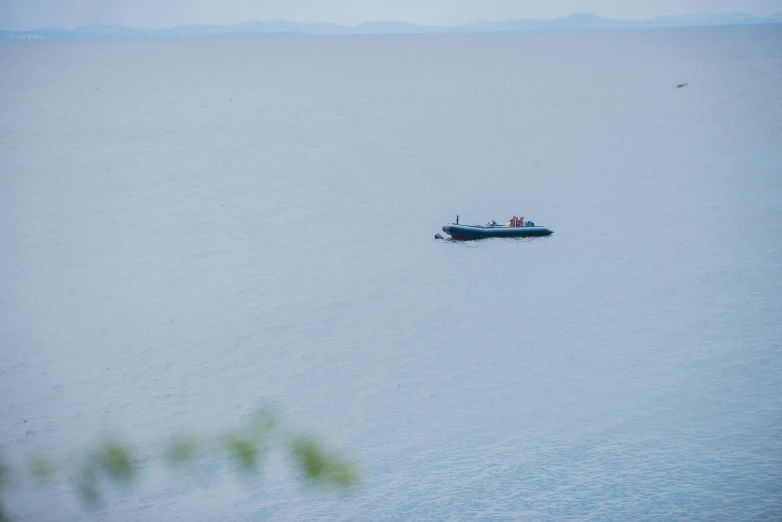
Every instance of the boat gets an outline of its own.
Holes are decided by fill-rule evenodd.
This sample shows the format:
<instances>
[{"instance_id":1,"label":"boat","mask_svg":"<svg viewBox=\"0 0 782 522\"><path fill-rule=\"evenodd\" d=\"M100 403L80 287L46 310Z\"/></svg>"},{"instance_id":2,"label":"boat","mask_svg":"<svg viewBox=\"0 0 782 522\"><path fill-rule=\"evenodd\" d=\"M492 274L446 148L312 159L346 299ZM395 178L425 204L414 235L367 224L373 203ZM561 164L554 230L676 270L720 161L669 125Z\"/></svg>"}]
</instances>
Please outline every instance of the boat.
<instances>
[{"instance_id":1,"label":"boat","mask_svg":"<svg viewBox=\"0 0 782 522\"><path fill-rule=\"evenodd\" d=\"M534 237L550 236L554 232L546 227L536 225L530 221L525 222L522 226L512 226L513 218L512 222L505 225L500 225L493 221L484 225L465 225L459 224L459 220L457 215L456 223L442 226L442 230L456 240L473 240L498 237L503 238Z\"/></svg>"}]
</instances>

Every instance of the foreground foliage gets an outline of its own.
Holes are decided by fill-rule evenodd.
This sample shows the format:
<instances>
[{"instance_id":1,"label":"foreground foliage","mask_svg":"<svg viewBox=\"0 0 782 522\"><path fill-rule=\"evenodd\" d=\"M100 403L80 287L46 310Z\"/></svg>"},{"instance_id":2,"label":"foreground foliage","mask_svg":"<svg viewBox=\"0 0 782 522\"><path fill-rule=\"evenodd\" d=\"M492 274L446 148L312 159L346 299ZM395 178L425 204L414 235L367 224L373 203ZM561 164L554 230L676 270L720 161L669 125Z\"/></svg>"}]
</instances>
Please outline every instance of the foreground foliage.
<instances>
[{"instance_id":1,"label":"foreground foliage","mask_svg":"<svg viewBox=\"0 0 782 522\"><path fill-rule=\"evenodd\" d=\"M314 437L298 433L283 426L278 416L266 410L260 410L248 422L237 429L223 433L216 437L172 436L158 453L161 461L170 468L184 472L184 466L209 459L229 460L240 473L257 474L261 469L264 456L275 447L289 452L304 479L310 483L349 489L357 483L357 477L353 464L337 454L326 450ZM98 507L103 500L104 481L114 485L132 486L141 473L143 460L137 458L134 447L118 439L104 439L76 459L57 460L43 453L37 453L29 459L26 466L12 467L8 460L0 458L0 522L12 521L5 509L2 494L6 485L24 483L33 485L55 480L72 480L84 504L89 507Z\"/></svg>"}]
</instances>

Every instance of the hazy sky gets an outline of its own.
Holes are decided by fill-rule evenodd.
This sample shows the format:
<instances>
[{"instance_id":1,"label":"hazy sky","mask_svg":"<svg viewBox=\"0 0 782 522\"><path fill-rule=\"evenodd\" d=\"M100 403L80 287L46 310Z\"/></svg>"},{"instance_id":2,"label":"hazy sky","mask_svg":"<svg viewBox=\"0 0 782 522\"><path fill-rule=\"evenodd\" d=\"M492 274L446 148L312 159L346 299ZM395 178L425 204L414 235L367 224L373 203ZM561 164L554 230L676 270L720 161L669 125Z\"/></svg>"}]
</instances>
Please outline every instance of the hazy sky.
<instances>
[{"instance_id":1,"label":"hazy sky","mask_svg":"<svg viewBox=\"0 0 782 522\"><path fill-rule=\"evenodd\" d=\"M742 11L763 15L782 12L782 0L413 0L0 0L0 29L28 30L46 26L71 27L87 24L117 24L139 28L155 28L186 24L234 24L252 20L284 19L305 22L332 22L344 24L354 24L372 20L400 20L423 24L444 25L467 23L481 19L498 20L521 18L552 18L578 12L589 12L607 17L637 19L670 14L711 13Z\"/></svg>"}]
</instances>

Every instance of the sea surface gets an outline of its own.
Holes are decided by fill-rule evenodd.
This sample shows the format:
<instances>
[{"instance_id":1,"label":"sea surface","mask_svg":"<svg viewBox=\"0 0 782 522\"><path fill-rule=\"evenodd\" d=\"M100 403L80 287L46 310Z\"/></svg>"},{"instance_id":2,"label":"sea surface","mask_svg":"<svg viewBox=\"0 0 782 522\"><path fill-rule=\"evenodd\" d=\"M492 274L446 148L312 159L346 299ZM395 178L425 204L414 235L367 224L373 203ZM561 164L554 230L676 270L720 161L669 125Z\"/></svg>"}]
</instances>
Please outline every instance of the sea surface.
<instances>
[{"instance_id":1,"label":"sea surface","mask_svg":"<svg viewBox=\"0 0 782 522\"><path fill-rule=\"evenodd\" d=\"M782 25L595 32L90 42L5 42L0 44L0 455L21 474L29 457L43 453L59 463L57 481L38 486L19 476L4 488L6 510L24 521L427 520L780 520L782 516ZM241 424L263 403L277 408L290 429L314 433L323 445L355 461L361 477L357 489L345 492L307 486L281 450L270 453L259 477L246 479L227 462L207 458L189 474L156 465L157 448L178 431L212 437ZM103 505L84 507L72 480L84 451L111 434L134 446L141 469L134 487L105 488ZM517 214L555 231L548 239L454 242L433 237L458 214L462 223L504 222Z\"/></svg>"}]
</instances>

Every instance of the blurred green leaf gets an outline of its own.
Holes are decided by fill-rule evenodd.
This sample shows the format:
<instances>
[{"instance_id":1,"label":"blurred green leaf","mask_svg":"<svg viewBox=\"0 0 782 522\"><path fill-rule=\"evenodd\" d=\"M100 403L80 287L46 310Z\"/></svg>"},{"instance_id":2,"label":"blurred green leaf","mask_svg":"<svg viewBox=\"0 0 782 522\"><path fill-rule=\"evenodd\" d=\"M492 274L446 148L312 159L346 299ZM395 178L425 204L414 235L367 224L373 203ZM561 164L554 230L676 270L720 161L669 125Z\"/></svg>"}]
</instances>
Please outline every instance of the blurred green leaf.
<instances>
[{"instance_id":1,"label":"blurred green leaf","mask_svg":"<svg viewBox=\"0 0 782 522\"><path fill-rule=\"evenodd\" d=\"M251 441L240 437L236 435L229 435L223 439L223 446L229 453L235 462L246 472L257 471L260 454L258 446Z\"/></svg>"},{"instance_id":2,"label":"blurred green leaf","mask_svg":"<svg viewBox=\"0 0 782 522\"><path fill-rule=\"evenodd\" d=\"M340 461L334 463L332 471L329 475L329 480L334 484L341 487L350 487L355 485L357 481L356 473L353 464L346 462Z\"/></svg>"},{"instance_id":3,"label":"blurred green leaf","mask_svg":"<svg viewBox=\"0 0 782 522\"><path fill-rule=\"evenodd\" d=\"M348 487L356 484L356 476L352 465L333 454L326 454L313 438L305 437L298 437L293 442L293 450L298 464L307 478L324 483L328 483L343 487Z\"/></svg>"},{"instance_id":4,"label":"blurred green leaf","mask_svg":"<svg viewBox=\"0 0 782 522\"><path fill-rule=\"evenodd\" d=\"M325 458L321 450L315 442L309 438L297 438L293 443L294 453L301 468L307 478L318 479L325 470L326 466Z\"/></svg>"},{"instance_id":5,"label":"blurred green leaf","mask_svg":"<svg viewBox=\"0 0 782 522\"><path fill-rule=\"evenodd\" d=\"M135 467L131 457L130 449L120 443L113 441L106 441L101 444L95 454L95 463L112 478L118 481L128 482L133 476L135 472Z\"/></svg>"},{"instance_id":6,"label":"blurred green leaf","mask_svg":"<svg viewBox=\"0 0 782 522\"><path fill-rule=\"evenodd\" d=\"M165 458L169 463L177 465L192 461L194 458L199 448L199 442L191 437L180 436L171 440L165 452Z\"/></svg>"},{"instance_id":7,"label":"blurred green leaf","mask_svg":"<svg viewBox=\"0 0 782 522\"><path fill-rule=\"evenodd\" d=\"M55 473L55 467L53 461L43 454L39 454L32 457L29 462L29 470L32 477L37 480L42 481L49 479Z\"/></svg>"}]
</instances>

